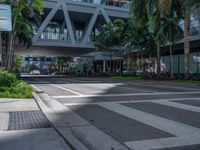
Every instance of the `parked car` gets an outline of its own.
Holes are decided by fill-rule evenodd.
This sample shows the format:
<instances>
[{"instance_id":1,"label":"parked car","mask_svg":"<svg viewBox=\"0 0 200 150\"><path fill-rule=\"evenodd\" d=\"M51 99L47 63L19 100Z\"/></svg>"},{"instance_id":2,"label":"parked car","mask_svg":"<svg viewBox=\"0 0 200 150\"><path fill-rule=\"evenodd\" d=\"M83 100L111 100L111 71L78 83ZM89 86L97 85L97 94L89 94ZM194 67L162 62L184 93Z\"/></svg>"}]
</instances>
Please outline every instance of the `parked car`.
<instances>
[{"instance_id":1,"label":"parked car","mask_svg":"<svg viewBox=\"0 0 200 150\"><path fill-rule=\"evenodd\" d=\"M136 73L137 72L133 69L125 69L127 70L123 70L123 74L126 75L135 75Z\"/></svg>"},{"instance_id":2,"label":"parked car","mask_svg":"<svg viewBox=\"0 0 200 150\"><path fill-rule=\"evenodd\" d=\"M40 71L38 70L34 70L30 72L30 75L39 75L40 73Z\"/></svg>"}]
</instances>

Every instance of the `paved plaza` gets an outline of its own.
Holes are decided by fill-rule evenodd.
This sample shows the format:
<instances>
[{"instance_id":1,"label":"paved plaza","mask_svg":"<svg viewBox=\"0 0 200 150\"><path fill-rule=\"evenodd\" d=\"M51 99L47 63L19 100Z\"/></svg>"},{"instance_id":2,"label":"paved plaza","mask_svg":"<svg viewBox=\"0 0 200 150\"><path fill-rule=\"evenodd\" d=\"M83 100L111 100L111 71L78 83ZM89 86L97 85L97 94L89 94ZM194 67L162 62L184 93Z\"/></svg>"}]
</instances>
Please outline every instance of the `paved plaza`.
<instances>
[{"instance_id":1,"label":"paved plaza","mask_svg":"<svg viewBox=\"0 0 200 150\"><path fill-rule=\"evenodd\" d=\"M200 86L196 84L187 84L170 82L154 81L118 81L101 78L40 78L30 78L26 79L37 89L41 90L48 94L52 98L80 117L82 124L74 124L71 129L74 134L79 138L81 142L91 148L90 145L96 143L102 143L102 150L109 141L120 149L145 150L155 149L168 150L200 150ZM73 119L70 119L67 115L63 117L73 124ZM108 139L104 144L104 139Z\"/></svg>"}]
</instances>

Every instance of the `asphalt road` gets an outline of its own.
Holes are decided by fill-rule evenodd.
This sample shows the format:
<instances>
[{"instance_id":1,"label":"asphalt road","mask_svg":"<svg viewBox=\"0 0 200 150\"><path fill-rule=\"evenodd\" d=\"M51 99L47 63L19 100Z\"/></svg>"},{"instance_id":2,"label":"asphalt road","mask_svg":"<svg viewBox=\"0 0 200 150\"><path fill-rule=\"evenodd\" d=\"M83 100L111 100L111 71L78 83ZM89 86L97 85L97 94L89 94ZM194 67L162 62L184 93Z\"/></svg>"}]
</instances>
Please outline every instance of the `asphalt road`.
<instances>
[{"instance_id":1,"label":"asphalt road","mask_svg":"<svg viewBox=\"0 0 200 150\"><path fill-rule=\"evenodd\" d=\"M159 149L162 150L200 150L200 86L196 84L189 84L155 81L118 81L101 78L55 78L47 77L49 78L36 77L32 78L30 77L25 79L30 83L35 85L38 88L42 90L67 107L79 115L85 120L89 122L104 133L120 143L128 149L137 150Z\"/></svg>"}]
</instances>

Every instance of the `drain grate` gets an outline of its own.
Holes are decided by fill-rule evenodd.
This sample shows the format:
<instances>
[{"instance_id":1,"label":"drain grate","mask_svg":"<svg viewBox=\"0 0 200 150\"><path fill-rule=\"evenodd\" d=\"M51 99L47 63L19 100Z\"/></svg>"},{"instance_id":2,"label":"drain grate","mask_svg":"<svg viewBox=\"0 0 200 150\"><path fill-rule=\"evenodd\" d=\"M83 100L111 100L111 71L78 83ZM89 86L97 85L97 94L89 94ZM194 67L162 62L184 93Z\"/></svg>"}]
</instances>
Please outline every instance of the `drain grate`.
<instances>
[{"instance_id":1,"label":"drain grate","mask_svg":"<svg viewBox=\"0 0 200 150\"><path fill-rule=\"evenodd\" d=\"M43 128L49 128L50 126L49 122L40 110L34 110L32 111L24 111L10 112L9 115L9 123L8 130L21 130L26 129Z\"/></svg>"}]
</instances>

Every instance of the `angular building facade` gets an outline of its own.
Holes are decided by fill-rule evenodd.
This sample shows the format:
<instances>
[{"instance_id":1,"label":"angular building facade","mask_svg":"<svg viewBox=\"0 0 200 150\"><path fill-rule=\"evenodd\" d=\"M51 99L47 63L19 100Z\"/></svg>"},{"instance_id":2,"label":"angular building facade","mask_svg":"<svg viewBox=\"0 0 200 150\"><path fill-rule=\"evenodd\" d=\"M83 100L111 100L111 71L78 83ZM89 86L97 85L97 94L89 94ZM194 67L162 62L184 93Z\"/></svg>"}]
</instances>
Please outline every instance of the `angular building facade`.
<instances>
[{"instance_id":1,"label":"angular building facade","mask_svg":"<svg viewBox=\"0 0 200 150\"><path fill-rule=\"evenodd\" d=\"M23 52L19 46L18 52L22 54L41 55L50 55L71 56L79 56L85 54L89 52L94 51L94 47L92 41L93 36L97 35L99 31L100 26L117 18L126 19L129 17L129 9L128 2L119 0L43 0L44 9L44 13L39 21L35 21L34 29L35 31L33 39L33 45L27 53L27 51Z\"/></svg>"}]
</instances>

